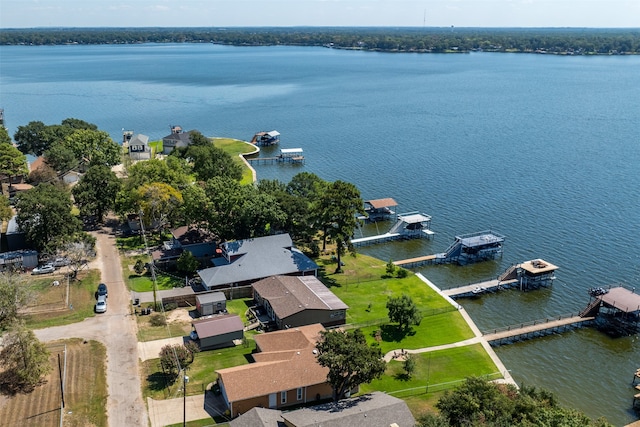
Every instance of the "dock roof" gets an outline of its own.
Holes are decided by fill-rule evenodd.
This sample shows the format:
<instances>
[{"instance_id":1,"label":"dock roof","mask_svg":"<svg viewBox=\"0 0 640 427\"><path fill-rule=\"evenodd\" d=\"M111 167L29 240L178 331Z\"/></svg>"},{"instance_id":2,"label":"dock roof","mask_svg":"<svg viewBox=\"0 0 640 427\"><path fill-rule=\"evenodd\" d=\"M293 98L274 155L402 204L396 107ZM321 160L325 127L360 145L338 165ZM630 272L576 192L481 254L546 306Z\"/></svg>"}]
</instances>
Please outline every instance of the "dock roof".
<instances>
[{"instance_id":1,"label":"dock roof","mask_svg":"<svg viewBox=\"0 0 640 427\"><path fill-rule=\"evenodd\" d=\"M623 287L613 287L605 294L599 296L602 302L623 312L628 313L638 311L640 311L640 295L630 290Z\"/></svg>"},{"instance_id":2,"label":"dock roof","mask_svg":"<svg viewBox=\"0 0 640 427\"><path fill-rule=\"evenodd\" d=\"M387 207L397 206L398 205L396 201L392 198L384 198L382 199L368 200L364 203L371 205L373 208L378 209L382 208Z\"/></svg>"},{"instance_id":3,"label":"dock roof","mask_svg":"<svg viewBox=\"0 0 640 427\"><path fill-rule=\"evenodd\" d=\"M532 274L539 274L551 272L556 270L560 267L558 267L541 259L536 259L534 260L527 261L519 265L522 269Z\"/></svg>"},{"instance_id":4,"label":"dock roof","mask_svg":"<svg viewBox=\"0 0 640 427\"><path fill-rule=\"evenodd\" d=\"M403 220L404 222L409 224L427 222L431 220L431 217L425 214L413 213L415 214L403 215L399 215L399 219Z\"/></svg>"},{"instance_id":5,"label":"dock roof","mask_svg":"<svg viewBox=\"0 0 640 427\"><path fill-rule=\"evenodd\" d=\"M497 243L501 243L504 242L505 237L501 235L492 231L482 231L484 232L479 232L460 236L456 236L456 239L461 242L465 246L470 247L474 247Z\"/></svg>"}]
</instances>

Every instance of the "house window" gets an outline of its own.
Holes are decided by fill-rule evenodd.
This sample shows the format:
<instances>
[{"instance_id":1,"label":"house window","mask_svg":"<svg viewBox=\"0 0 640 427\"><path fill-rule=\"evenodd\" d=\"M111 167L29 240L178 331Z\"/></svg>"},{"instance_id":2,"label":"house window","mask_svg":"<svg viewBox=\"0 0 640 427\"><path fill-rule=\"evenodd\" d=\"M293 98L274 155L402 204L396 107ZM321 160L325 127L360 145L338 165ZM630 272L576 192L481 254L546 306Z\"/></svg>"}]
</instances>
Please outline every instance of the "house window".
<instances>
[{"instance_id":1,"label":"house window","mask_svg":"<svg viewBox=\"0 0 640 427\"><path fill-rule=\"evenodd\" d=\"M286 391L282 391L281 394L281 404L285 404L287 401L287 393Z\"/></svg>"},{"instance_id":2,"label":"house window","mask_svg":"<svg viewBox=\"0 0 640 427\"><path fill-rule=\"evenodd\" d=\"M302 400L303 394L303 389L304 388L301 387L297 388L297 399L298 401Z\"/></svg>"}]
</instances>

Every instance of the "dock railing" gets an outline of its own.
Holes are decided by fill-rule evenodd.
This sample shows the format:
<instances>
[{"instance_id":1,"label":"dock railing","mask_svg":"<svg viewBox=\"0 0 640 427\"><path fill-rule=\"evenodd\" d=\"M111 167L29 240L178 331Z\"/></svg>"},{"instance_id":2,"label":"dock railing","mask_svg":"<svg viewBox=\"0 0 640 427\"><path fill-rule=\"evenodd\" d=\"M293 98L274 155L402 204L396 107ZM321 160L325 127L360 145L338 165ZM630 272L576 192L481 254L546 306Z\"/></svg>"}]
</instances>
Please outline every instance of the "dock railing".
<instances>
[{"instance_id":1,"label":"dock railing","mask_svg":"<svg viewBox=\"0 0 640 427\"><path fill-rule=\"evenodd\" d=\"M522 329L529 326L533 326L541 324L544 324L574 317L579 317L580 312L570 312L572 313L563 314L542 319L510 325L505 327L490 329L492 330L482 331L483 335L486 335L499 333L513 330Z\"/></svg>"}]
</instances>

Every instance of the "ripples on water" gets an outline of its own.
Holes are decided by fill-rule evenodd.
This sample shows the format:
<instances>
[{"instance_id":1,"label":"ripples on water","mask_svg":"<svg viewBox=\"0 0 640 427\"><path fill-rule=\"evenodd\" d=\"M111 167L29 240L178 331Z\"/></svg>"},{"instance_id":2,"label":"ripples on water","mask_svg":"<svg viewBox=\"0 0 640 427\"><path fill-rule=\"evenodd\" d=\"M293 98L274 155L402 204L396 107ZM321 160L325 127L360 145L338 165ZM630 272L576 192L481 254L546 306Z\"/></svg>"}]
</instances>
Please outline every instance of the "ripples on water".
<instances>
[{"instance_id":1,"label":"ripples on water","mask_svg":"<svg viewBox=\"0 0 640 427\"><path fill-rule=\"evenodd\" d=\"M298 171L311 171L328 180L340 179L356 183L365 199L393 197L400 203L399 211L421 211L433 216L434 239L378 245L360 250L386 261L445 251L455 235L491 229L507 235L503 259L464 267L451 265L420 268L421 273L443 288L494 278L512 264L539 257L560 266L553 288L527 293L508 291L462 302L482 330L580 310L588 303L587 288L621 282L639 286L640 127L640 86L637 79L640 57L562 57L498 54L444 55L395 55L312 48L239 48L205 45L0 47L1 102L10 132L33 119L55 124L67 117L77 117L97 124L119 141L122 127L160 139L173 123L214 136L226 136L249 140L255 131L276 129L282 133L282 148L303 147L308 162L302 168L288 165L258 166L258 176L288 182ZM550 389L563 401L595 417L603 415L619 426L636 418L630 413L632 372L640 365L639 337L612 339L590 328L496 349L517 381ZM387 230L368 227L369 234Z\"/></svg>"}]
</instances>

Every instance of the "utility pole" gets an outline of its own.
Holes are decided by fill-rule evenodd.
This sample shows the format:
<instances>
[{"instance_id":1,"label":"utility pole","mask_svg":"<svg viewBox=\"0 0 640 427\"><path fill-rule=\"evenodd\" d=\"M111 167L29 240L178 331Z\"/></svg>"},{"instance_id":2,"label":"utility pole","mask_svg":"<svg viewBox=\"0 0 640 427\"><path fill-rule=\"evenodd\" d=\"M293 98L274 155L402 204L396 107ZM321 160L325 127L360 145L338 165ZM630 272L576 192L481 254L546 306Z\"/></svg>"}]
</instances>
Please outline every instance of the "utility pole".
<instances>
[{"instance_id":1,"label":"utility pole","mask_svg":"<svg viewBox=\"0 0 640 427\"><path fill-rule=\"evenodd\" d=\"M186 376L186 371L187 370L183 371L183 427L186 427L186 384L189 382L189 378L190 377Z\"/></svg>"},{"instance_id":2,"label":"utility pole","mask_svg":"<svg viewBox=\"0 0 640 427\"><path fill-rule=\"evenodd\" d=\"M155 265L153 261L153 256L149 249L145 231L143 221L143 212L142 209L139 213L140 225L146 252L150 255L151 260L149 264L152 278L153 286L153 291L154 305L153 310L155 311L157 307L157 286L155 270Z\"/></svg>"}]
</instances>

